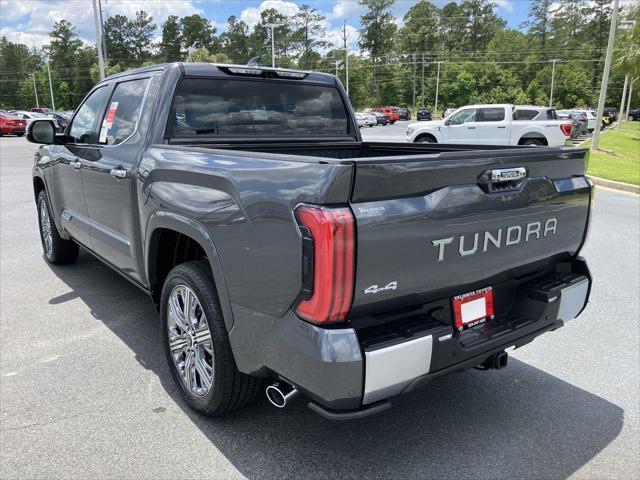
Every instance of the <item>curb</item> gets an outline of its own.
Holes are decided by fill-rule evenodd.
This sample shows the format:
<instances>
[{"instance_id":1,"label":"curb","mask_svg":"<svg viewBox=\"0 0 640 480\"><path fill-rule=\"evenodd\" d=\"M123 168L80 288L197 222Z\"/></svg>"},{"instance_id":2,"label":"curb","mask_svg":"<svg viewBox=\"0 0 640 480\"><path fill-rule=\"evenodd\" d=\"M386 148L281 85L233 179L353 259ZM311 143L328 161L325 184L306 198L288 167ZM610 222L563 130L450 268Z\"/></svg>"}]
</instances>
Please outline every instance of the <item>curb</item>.
<instances>
[{"instance_id":1,"label":"curb","mask_svg":"<svg viewBox=\"0 0 640 480\"><path fill-rule=\"evenodd\" d=\"M589 176L590 180L591 178L595 184L601 186L617 190L639 194L640 194L640 186L621 182L605 179L598 177L593 176Z\"/></svg>"}]
</instances>

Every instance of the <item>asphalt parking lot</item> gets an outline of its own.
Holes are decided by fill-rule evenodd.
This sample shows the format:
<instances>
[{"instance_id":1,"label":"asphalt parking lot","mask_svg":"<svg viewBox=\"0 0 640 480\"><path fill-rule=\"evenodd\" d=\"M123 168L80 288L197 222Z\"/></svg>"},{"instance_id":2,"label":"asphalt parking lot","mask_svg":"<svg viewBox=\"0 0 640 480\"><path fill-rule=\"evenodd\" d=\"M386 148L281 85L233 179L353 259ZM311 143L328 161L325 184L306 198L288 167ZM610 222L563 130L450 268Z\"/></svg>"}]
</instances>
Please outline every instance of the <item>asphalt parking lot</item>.
<instances>
[{"instance_id":1,"label":"asphalt parking lot","mask_svg":"<svg viewBox=\"0 0 640 480\"><path fill-rule=\"evenodd\" d=\"M423 389L396 399L393 408L379 415L351 422L330 422L314 414L300 401L281 411L270 406L262 395L250 407L218 420L201 417L188 409L173 386L161 346L158 318L148 297L84 252L74 266L49 267L42 258L31 180L31 166L35 147L21 138L0 138L0 478L8 478L252 478L450 478L454 479L535 478L638 478L640 474L639 420L640 280L640 197L599 188L589 242L583 253L588 258L595 281L590 304L581 318L513 353L508 368L500 371L471 371L446 377ZM364 138L403 140L406 121L392 126L364 129Z\"/></svg>"}]
</instances>

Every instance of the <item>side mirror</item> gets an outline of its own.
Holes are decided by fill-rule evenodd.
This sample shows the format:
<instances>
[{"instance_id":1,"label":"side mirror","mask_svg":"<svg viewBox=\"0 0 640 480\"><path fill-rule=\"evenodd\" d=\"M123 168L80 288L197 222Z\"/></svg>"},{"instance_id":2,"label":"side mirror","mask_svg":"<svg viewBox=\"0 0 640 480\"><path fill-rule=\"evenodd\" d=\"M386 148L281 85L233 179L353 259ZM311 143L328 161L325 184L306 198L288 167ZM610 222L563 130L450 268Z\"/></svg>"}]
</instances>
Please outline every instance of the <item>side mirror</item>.
<instances>
[{"instance_id":1,"label":"side mirror","mask_svg":"<svg viewBox=\"0 0 640 480\"><path fill-rule=\"evenodd\" d=\"M451 124L451 120L450 119L446 119L448 120L445 120L444 124L445 126L449 126Z\"/></svg>"},{"instance_id":2,"label":"side mirror","mask_svg":"<svg viewBox=\"0 0 640 480\"><path fill-rule=\"evenodd\" d=\"M28 142L40 144L53 144L55 141L56 126L53 120L47 119L37 119L39 120L34 120L28 125L26 138L27 137Z\"/></svg>"}]
</instances>

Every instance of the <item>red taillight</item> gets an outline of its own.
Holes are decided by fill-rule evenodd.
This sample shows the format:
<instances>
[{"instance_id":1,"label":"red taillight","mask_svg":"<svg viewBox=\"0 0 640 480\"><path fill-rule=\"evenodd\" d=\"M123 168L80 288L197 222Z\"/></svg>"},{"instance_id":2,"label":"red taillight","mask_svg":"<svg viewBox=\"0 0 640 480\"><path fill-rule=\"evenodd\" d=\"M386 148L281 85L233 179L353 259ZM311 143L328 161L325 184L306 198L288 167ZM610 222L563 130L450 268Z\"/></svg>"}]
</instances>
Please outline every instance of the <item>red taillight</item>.
<instances>
[{"instance_id":1,"label":"red taillight","mask_svg":"<svg viewBox=\"0 0 640 480\"><path fill-rule=\"evenodd\" d=\"M571 134L572 125L569 123L565 124L561 124L560 127L560 128L562 132L565 136L570 136Z\"/></svg>"},{"instance_id":2,"label":"red taillight","mask_svg":"<svg viewBox=\"0 0 640 480\"><path fill-rule=\"evenodd\" d=\"M317 323L334 322L344 320L351 306L354 284L354 255L355 243L354 218L349 208L330 208L302 204L296 208L295 213L300 224L308 229L313 240L312 259L312 292L309 298L300 301L295 310L302 319Z\"/></svg>"}]
</instances>

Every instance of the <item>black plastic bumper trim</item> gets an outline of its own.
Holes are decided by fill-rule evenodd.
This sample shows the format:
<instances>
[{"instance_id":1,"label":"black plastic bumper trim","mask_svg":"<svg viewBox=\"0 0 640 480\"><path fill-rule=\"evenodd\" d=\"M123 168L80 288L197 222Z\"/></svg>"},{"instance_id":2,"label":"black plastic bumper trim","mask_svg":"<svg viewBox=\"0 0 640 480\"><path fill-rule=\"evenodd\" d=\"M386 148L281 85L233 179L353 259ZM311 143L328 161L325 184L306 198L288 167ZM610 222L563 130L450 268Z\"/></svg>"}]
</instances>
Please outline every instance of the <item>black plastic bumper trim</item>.
<instances>
[{"instance_id":1,"label":"black plastic bumper trim","mask_svg":"<svg viewBox=\"0 0 640 480\"><path fill-rule=\"evenodd\" d=\"M384 401L373 406L358 410L346 411L334 411L326 409L318 404L313 402L308 402L308 407L313 411L330 420L353 420L369 416L391 408L392 404L388 401Z\"/></svg>"}]
</instances>

